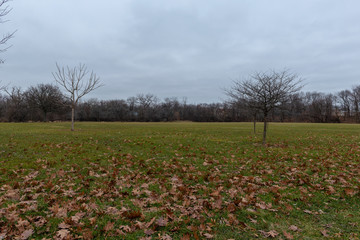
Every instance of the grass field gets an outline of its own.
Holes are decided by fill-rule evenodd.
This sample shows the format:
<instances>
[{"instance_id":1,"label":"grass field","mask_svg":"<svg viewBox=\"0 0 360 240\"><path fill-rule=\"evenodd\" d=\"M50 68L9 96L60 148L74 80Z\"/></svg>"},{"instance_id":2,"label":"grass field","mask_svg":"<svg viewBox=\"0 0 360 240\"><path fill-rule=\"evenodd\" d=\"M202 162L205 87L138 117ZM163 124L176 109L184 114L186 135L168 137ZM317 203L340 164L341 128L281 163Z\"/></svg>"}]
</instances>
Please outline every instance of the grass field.
<instances>
[{"instance_id":1,"label":"grass field","mask_svg":"<svg viewBox=\"0 0 360 240\"><path fill-rule=\"evenodd\" d=\"M0 128L0 239L185 239L261 239L265 238L286 239L360 239L360 125L330 124L270 124L267 148L261 145L261 131L254 137L251 123L76 123L76 132L70 132L70 123L1 123Z\"/></svg>"}]
</instances>

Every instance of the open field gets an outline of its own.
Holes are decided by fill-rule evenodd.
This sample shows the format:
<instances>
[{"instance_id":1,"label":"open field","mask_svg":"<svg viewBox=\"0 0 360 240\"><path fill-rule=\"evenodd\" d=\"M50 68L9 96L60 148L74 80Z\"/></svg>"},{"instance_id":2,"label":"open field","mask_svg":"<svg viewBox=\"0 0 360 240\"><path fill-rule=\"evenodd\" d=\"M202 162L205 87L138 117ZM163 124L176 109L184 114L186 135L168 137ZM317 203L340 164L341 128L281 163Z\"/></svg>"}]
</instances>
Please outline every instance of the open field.
<instances>
[{"instance_id":1,"label":"open field","mask_svg":"<svg viewBox=\"0 0 360 240\"><path fill-rule=\"evenodd\" d=\"M336 239L360 239L360 125L330 124L287 124L271 123L269 129L268 147L261 146L261 132L256 136L252 135L252 123L76 123L76 132L70 132L70 123L29 123L17 124L1 123L0 128L0 239L70 239L74 238L95 239L258 239L266 238L287 239L321 239L326 237Z\"/></svg>"}]
</instances>

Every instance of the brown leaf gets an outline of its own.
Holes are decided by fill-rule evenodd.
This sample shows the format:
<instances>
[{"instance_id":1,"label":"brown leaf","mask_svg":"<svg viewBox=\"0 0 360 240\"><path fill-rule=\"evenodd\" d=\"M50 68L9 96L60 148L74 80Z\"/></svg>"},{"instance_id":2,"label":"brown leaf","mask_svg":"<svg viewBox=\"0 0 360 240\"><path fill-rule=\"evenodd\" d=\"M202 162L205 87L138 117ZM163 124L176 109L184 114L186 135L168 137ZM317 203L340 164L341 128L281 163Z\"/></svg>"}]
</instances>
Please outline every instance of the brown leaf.
<instances>
[{"instance_id":1,"label":"brown leaf","mask_svg":"<svg viewBox=\"0 0 360 240\"><path fill-rule=\"evenodd\" d=\"M313 214L313 212L309 210L304 210L305 213L309 214Z\"/></svg>"},{"instance_id":2,"label":"brown leaf","mask_svg":"<svg viewBox=\"0 0 360 240\"><path fill-rule=\"evenodd\" d=\"M190 240L190 234L186 233L188 234L184 234L181 238L180 240Z\"/></svg>"},{"instance_id":3,"label":"brown leaf","mask_svg":"<svg viewBox=\"0 0 360 240\"><path fill-rule=\"evenodd\" d=\"M20 240L25 240L29 238L33 233L33 230L31 229L27 230L26 230L22 233L20 238L22 239Z\"/></svg>"},{"instance_id":4,"label":"brown leaf","mask_svg":"<svg viewBox=\"0 0 360 240\"><path fill-rule=\"evenodd\" d=\"M11 190L13 189L7 191L7 193L3 196L6 198L10 200L14 200L16 201L20 200L20 197L19 190Z\"/></svg>"},{"instance_id":5,"label":"brown leaf","mask_svg":"<svg viewBox=\"0 0 360 240\"><path fill-rule=\"evenodd\" d=\"M205 238L208 239L212 239L214 236L208 233L204 233Z\"/></svg>"},{"instance_id":6,"label":"brown leaf","mask_svg":"<svg viewBox=\"0 0 360 240\"><path fill-rule=\"evenodd\" d=\"M323 229L325 230L322 230L320 231L323 236L325 237L329 237L328 233L327 235L327 230Z\"/></svg>"},{"instance_id":7,"label":"brown leaf","mask_svg":"<svg viewBox=\"0 0 360 240\"><path fill-rule=\"evenodd\" d=\"M17 223L16 226L19 231L25 231L28 227L30 225L29 221L25 220L24 220L20 218Z\"/></svg>"},{"instance_id":8,"label":"brown leaf","mask_svg":"<svg viewBox=\"0 0 360 240\"><path fill-rule=\"evenodd\" d=\"M97 217L91 217L93 218L89 218L90 224L93 225L94 225L97 219Z\"/></svg>"},{"instance_id":9,"label":"brown leaf","mask_svg":"<svg viewBox=\"0 0 360 240\"><path fill-rule=\"evenodd\" d=\"M161 227L165 227L167 225L168 221L166 218L160 217L160 218L156 220L156 224Z\"/></svg>"},{"instance_id":10,"label":"brown leaf","mask_svg":"<svg viewBox=\"0 0 360 240\"><path fill-rule=\"evenodd\" d=\"M112 222L109 221L105 226L104 229L105 232L111 231L114 227L114 224L116 223Z\"/></svg>"},{"instance_id":11,"label":"brown leaf","mask_svg":"<svg viewBox=\"0 0 360 240\"><path fill-rule=\"evenodd\" d=\"M295 238L289 233L285 231L283 231L283 234L285 238L290 240Z\"/></svg>"},{"instance_id":12,"label":"brown leaf","mask_svg":"<svg viewBox=\"0 0 360 240\"><path fill-rule=\"evenodd\" d=\"M219 197L214 204L214 208L218 209L222 209L222 199L223 198Z\"/></svg>"},{"instance_id":13,"label":"brown leaf","mask_svg":"<svg viewBox=\"0 0 360 240\"><path fill-rule=\"evenodd\" d=\"M230 203L227 207L228 212L232 213L232 212L236 211L236 207L234 203Z\"/></svg>"},{"instance_id":14,"label":"brown leaf","mask_svg":"<svg viewBox=\"0 0 360 240\"><path fill-rule=\"evenodd\" d=\"M34 219L34 223L36 227L40 227L46 224L47 222L47 221L44 217L40 216L38 216Z\"/></svg>"},{"instance_id":15,"label":"brown leaf","mask_svg":"<svg viewBox=\"0 0 360 240\"><path fill-rule=\"evenodd\" d=\"M289 230L296 232L301 230L297 227L298 226L293 225L292 224L289 228Z\"/></svg>"},{"instance_id":16,"label":"brown leaf","mask_svg":"<svg viewBox=\"0 0 360 240\"><path fill-rule=\"evenodd\" d=\"M65 208L59 208L56 214L54 215L59 218L63 218L67 217L67 209Z\"/></svg>"},{"instance_id":17,"label":"brown leaf","mask_svg":"<svg viewBox=\"0 0 360 240\"><path fill-rule=\"evenodd\" d=\"M148 228L153 224L156 219L155 217L151 219L150 222L146 223L146 228Z\"/></svg>"},{"instance_id":18,"label":"brown leaf","mask_svg":"<svg viewBox=\"0 0 360 240\"><path fill-rule=\"evenodd\" d=\"M146 235L150 235L154 234L154 231L151 229L148 229L144 230L144 232Z\"/></svg>"},{"instance_id":19,"label":"brown leaf","mask_svg":"<svg viewBox=\"0 0 360 240\"><path fill-rule=\"evenodd\" d=\"M356 192L355 190L350 188L347 188L344 190L346 195L349 196L353 196L357 193Z\"/></svg>"},{"instance_id":20,"label":"brown leaf","mask_svg":"<svg viewBox=\"0 0 360 240\"><path fill-rule=\"evenodd\" d=\"M80 212L76 213L73 217L72 215L71 220L77 224L78 222L79 224L79 222L85 215L85 213Z\"/></svg>"},{"instance_id":21,"label":"brown leaf","mask_svg":"<svg viewBox=\"0 0 360 240\"><path fill-rule=\"evenodd\" d=\"M126 232L131 232L132 230L130 226L127 225L123 225L118 227Z\"/></svg>"},{"instance_id":22,"label":"brown leaf","mask_svg":"<svg viewBox=\"0 0 360 240\"><path fill-rule=\"evenodd\" d=\"M58 227L58 228L63 229L69 229L70 227L70 225L66 224L67 223L63 222L59 224Z\"/></svg>"},{"instance_id":23,"label":"brown leaf","mask_svg":"<svg viewBox=\"0 0 360 240\"><path fill-rule=\"evenodd\" d=\"M160 237L162 238L159 239L164 240L172 240L172 237L166 234Z\"/></svg>"},{"instance_id":24,"label":"brown leaf","mask_svg":"<svg viewBox=\"0 0 360 240\"><path fill-rule=\"evenodd\" d=\"M329 186L327 187L328 189L328 193L332 194L336 193L336 191L333 186Z\"/></svg>"},{"instance_id":25,"label":"brown leaf","mask_svg":"<svg viewBox=\"0 0 360 240\"><path fill-rule=\"evenodd\" d=\"M280 234L276 231L274 230L269 231L268 234L271 235L269 236L273 238L277 236L278 235Z\"/></svg>"},{"instance_id":26,"label":"brown leaf","mask_svg":"<svg viewBox=\"0 0 360 240\"><path fill-rule=\"evenodd\" d=\"M56 235L57 239L61 240L65 239L69 236L70 232L70 231L66 229L62 229L58 231L57 231Z\"/></svg>"},{"instance_id":27,"label":"brown leaf","mask_svg":"<svg viewBox=\"0 0 360 240\"><path fill-rule=\"evenodd\" d=\"M270 238L268 237L274 238L278 235L280 234L276 231L274 230L272 230L268 232L262 230L258 231L266 238Z\"/></svg>"}]
</instances>

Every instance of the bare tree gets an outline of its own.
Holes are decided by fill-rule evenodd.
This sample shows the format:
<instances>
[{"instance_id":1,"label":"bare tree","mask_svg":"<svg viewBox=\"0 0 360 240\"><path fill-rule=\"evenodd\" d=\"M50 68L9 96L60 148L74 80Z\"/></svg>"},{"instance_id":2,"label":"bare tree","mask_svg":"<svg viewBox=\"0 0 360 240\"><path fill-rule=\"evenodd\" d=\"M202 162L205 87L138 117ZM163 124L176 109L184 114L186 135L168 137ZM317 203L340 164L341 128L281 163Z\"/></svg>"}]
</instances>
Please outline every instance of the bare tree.
<instances>
[{"instance_id":1,"label":"bare tree","mask_svg":"<svg viewBox=\"0 0 360 240\"><path fill-rule=\"evenodd\" d=\"M359 108L360 102L360 85L357 85L352 88L351 94L351 98L354 110L355 116L355 122L360 122L360 106Z\"/></svg>"},{"instance_id":2,"label":"bare tree","mask_svg":"<svg viewBox=\"0 0 360 240\"><path fill-rule=\"evenodd\" d=\"M104 85L100 84L100 78L92 71L89 76L85 79L89 73L86 66L80 63L79 66L71 68L67 66L66 68L59 66L56 62L57 71L52 73L55 80L60 86L64 88L67 93L66 97L70 100L71 104L72 111L71 118L71 131L74 131L75 114L75 110L76 106L81 98L89 93L94 90Z\"/></svg>"},{"instance_id":3,"label":"bare tree","mask_svg":"<svg viewBox=\"0 0 360 240\"><path fill-rule=\"evenodd\" d=\"M351 106L352 104L351 99L351 95L352 93L348 90L342 90L337 94L338 96L338 100L340 104L340 106L342 113L341 115L343 115L343 120L346 121L351 117Z\"/></svg>"},{"instance_id":4,"label":"bare tree","mask_svg":"<svg viewBox=\"0 0 360 240\"><path fill-rule=\"evenodd\" d=\"M26 99L23 92L20 87L13 87L9 90L7 87L3 90L8 94L7 101L6 118L10 121L21 122L25 121L27 119L28 111L27 106Z\"/></svg>"},{"instance_id":5,"label":"bare tree","mask_svg":"<svg viewBox=\"0 0 360 240\"><path fill-rule=\"evenodd\" d=\"M5 6L6 3L10 1L11 0L0 0L0 23L3 23L7 21L3 19L11 10L8 6ZM4 34L2 38L0 38L0 45L5 45L9 39L10 39L14 36L15 32L11 32L13 33L8 33ZM7 48L2 48L1 47L0 52L2 52L6 51L9 47L5 47ZM0 63L2 63L5 61L2 59L0 59Z\"/></svg>"},{"instance_id":6,"label":"bare tree","mask_svg":"<svg viewBox=\"0 0 360 240\"><path fill-rule=\"evenodd\" d=\"M63 95L58 87L51 84L39 84L36 86L31 86L25 93L28 105L33 109L39 109L43 114L43 121L47 121L47 117L48 113L54 112L58 112L64 109L65 104L65 100Z\"/></svg>"},{"instance_id":7,"label":"bare tree","mask_svg":"<svg viewBox=\"0 0 360 240\"><path fill-rule=\"evenodd\" d=\"M249 107L254 110L258 110L262 115L264 124L263 139L263 145L266 145L267 127L269 113L274 109L278 107L280 103L286 102L291 94L297 93L302 87L300 84L302 80L295 74L285 70L278 72L273 70L266 72L256 72L248 79L241 81L235 81L233 86L230 89L226 90L226 94L233 99L246 102Z\"/></svg>"}]
</instances>

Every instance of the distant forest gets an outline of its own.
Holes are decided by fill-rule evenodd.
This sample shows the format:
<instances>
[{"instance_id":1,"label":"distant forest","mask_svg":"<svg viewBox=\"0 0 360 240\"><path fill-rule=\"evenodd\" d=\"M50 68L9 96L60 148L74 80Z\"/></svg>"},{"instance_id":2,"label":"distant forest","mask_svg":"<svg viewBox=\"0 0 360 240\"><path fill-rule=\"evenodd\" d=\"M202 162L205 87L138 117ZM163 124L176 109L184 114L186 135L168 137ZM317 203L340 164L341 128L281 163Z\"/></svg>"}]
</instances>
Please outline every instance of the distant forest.
<instances>
[{"instance_id":1,"label":"distant forest","mask_svg":"<svg viewBox=\"0 0 360 240\"><path fill-rule=\"evenodd\" d=\"M160 99L152 94L140 94L126 99L105 100L89 99L78 103L75 113L76 121L138 121L142 122L181 121L210 122L245 122L254 120L254 113L241 101L229 101L207 104L209 103L190 104L183 100L172 98ZM339 123L343 122L354 123L360 123L360 85L354 87L350 90L344 90L337 93L330 94L318 92L302 92L292 95L287 101L280 104L270 115L270 120L274 122L304 122L327 123ZM6 89L0 97L0 121L5 122L52 121L68 121L71 117L71 111L70 104L57 86L49 84L40 84L23 91L18 87ZM261 120L259 113L256 117Z\"/></svg>"}]
</instances>

